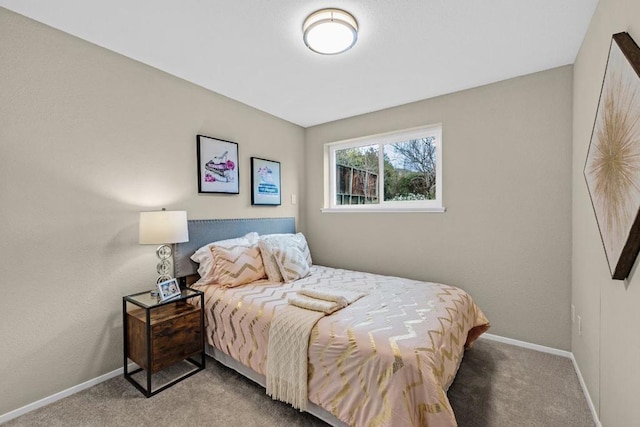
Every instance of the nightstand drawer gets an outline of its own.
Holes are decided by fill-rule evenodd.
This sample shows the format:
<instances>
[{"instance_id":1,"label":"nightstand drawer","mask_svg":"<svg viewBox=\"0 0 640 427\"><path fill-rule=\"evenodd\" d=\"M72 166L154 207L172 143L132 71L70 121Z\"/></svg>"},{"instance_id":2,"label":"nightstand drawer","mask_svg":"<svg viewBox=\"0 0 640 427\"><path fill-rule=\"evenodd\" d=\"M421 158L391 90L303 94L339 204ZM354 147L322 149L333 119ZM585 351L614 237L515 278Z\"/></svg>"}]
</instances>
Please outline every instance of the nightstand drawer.
<instances>
[{"instance_id":1,"label":"nightstand drawer","mask_svg":"<svg viewBox=\"0 0 640 427\"><path fill-rule=\"evenodd\" d=\"M187 303L170 304L151 310L150 315L151 332L150 336L151 372L155 373L173 364L202 351L202 339L201 312L199 308ZM142 309L127 312L128 322L128 357L141 367L147 370L146 333L146 312Z\"/></svg>"},{"instance_id":2,"label":"nightstand drawer","mask_svg":"<svg viewBox=\"0 0 640 427\"><path fill-rule=\"evenodd\" d=\"M155 373L175 363L202 351L202 339L200 323L201 321L200 309L191 313L178 318L172 319L152 326L152 334L153 338L151 347L152 361L151 371Z\"/></svg>"}]
</instances>

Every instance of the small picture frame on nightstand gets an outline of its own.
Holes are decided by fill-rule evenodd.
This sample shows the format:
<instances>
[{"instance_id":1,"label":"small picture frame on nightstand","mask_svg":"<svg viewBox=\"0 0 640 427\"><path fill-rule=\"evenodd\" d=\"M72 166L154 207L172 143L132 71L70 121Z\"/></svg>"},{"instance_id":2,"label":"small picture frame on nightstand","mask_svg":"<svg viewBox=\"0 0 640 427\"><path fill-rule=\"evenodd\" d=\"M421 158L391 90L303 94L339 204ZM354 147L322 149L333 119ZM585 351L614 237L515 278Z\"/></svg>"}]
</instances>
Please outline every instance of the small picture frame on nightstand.
<instances>
[{"instance_id":1,"label":"small picture frame on nightstand","mask_svg":"<svg viewBox=\"0 0 640 427\"><path fill-rule=\"evenodd\" d=\"M160 299L163 301L169 300L176 297L181 295L180 288L176 279L169 280L158 283L158 287L160 294Z\"/></svg>"}]
</instances>

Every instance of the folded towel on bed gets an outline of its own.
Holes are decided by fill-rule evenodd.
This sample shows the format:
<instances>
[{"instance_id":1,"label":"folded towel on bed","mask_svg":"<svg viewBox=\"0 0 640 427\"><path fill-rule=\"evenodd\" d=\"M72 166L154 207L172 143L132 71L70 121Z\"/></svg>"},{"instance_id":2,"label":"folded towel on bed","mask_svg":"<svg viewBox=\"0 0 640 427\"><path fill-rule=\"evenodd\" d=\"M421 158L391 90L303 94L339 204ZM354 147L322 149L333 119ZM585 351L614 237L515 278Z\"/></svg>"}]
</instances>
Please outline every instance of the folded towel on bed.
<instances>
[{"instance_id":1,"label":"folded towel on bed","mask_svg":"<svg viewBox=\"0 0 640 427\"><path fill-rule=\"evenodd\" d=\"M307 296L298 294L288 298L288 303L291 305L306 309L325 313L326 314L330 314L347 306L346 302L341 302L329 301L321 299L312 298Z\"/></svg>"},{"instance_id":2,"label":"folded towel on bed","mask_svg":"<svg viewBox=\"0 0 640 427\"><path fill-rule=\"evenodd\" d=\"M336 289L324 287L311 287L309 288L305 288L297 292L297 294L317 299L335 302L343 306L343 307L354 302L365 295L367 293L342 289Z\"/></svg>"},{"instance_id":3,"label":"folded towel on bed","mask_svg":"<svg viewBox=\"0 0 640 427\"><path fill-rule=\"evenodd\" d=\"M299 291L293 296L288 299L289 304L302 308L322 312L326 314L330 314L345 307L353 302L366 295L366 293L339 289L321 288L307 288Z\"/></svg>"}]
</instances>

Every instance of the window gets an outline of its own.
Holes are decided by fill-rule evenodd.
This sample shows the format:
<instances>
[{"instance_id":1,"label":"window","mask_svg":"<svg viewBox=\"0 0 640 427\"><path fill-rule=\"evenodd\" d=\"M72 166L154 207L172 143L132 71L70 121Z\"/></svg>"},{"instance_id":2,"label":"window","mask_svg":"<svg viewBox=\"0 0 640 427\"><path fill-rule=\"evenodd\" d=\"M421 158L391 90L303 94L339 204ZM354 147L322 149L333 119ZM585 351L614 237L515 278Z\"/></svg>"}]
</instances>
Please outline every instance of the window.
<instances>
[{"instance_id":1,"label":"window","mask_svg":"<svg viewBox=\"0 0 640 427\"><path fill-rule=\"evenodd\" d=\"M441 126L437 125L331 143L325 146L328 153L328 203L325 203L325 212L364 211L426 211L443 212L442 201L442 155Z\"/></svg>"}]
</instances>

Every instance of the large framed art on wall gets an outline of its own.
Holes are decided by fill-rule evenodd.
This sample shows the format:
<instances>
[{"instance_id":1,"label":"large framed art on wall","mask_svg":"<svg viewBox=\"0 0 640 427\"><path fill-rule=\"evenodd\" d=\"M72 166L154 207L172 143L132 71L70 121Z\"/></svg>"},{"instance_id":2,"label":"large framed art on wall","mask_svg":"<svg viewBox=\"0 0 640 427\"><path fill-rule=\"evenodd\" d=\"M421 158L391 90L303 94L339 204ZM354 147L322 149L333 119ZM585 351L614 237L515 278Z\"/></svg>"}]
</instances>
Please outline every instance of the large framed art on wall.
<instances>
[{"instance_id":1,"label":"large framed art on wall","mask_svg":"<svg viewBox=\"0 0 640 427\"><path fill-rule=\"evenodd\" d=\"M198 180L198 189L199 193L220 193L239 194L238 144L233 142L202 135L197 135L197 144Z\"/></svg>"},{"instance_id":2,"label":"large framed art on wall","mask_svg":"<svg viewBox=\"0 0 640 427\"><path fill-rule=\"evenodd\" d=\"M584 174L612 278L621 280L628 277L640 249L640 49L628 33L619 33L612 36L611 44L590 144L584 168Z\"/></svg>"}]
</instances>

